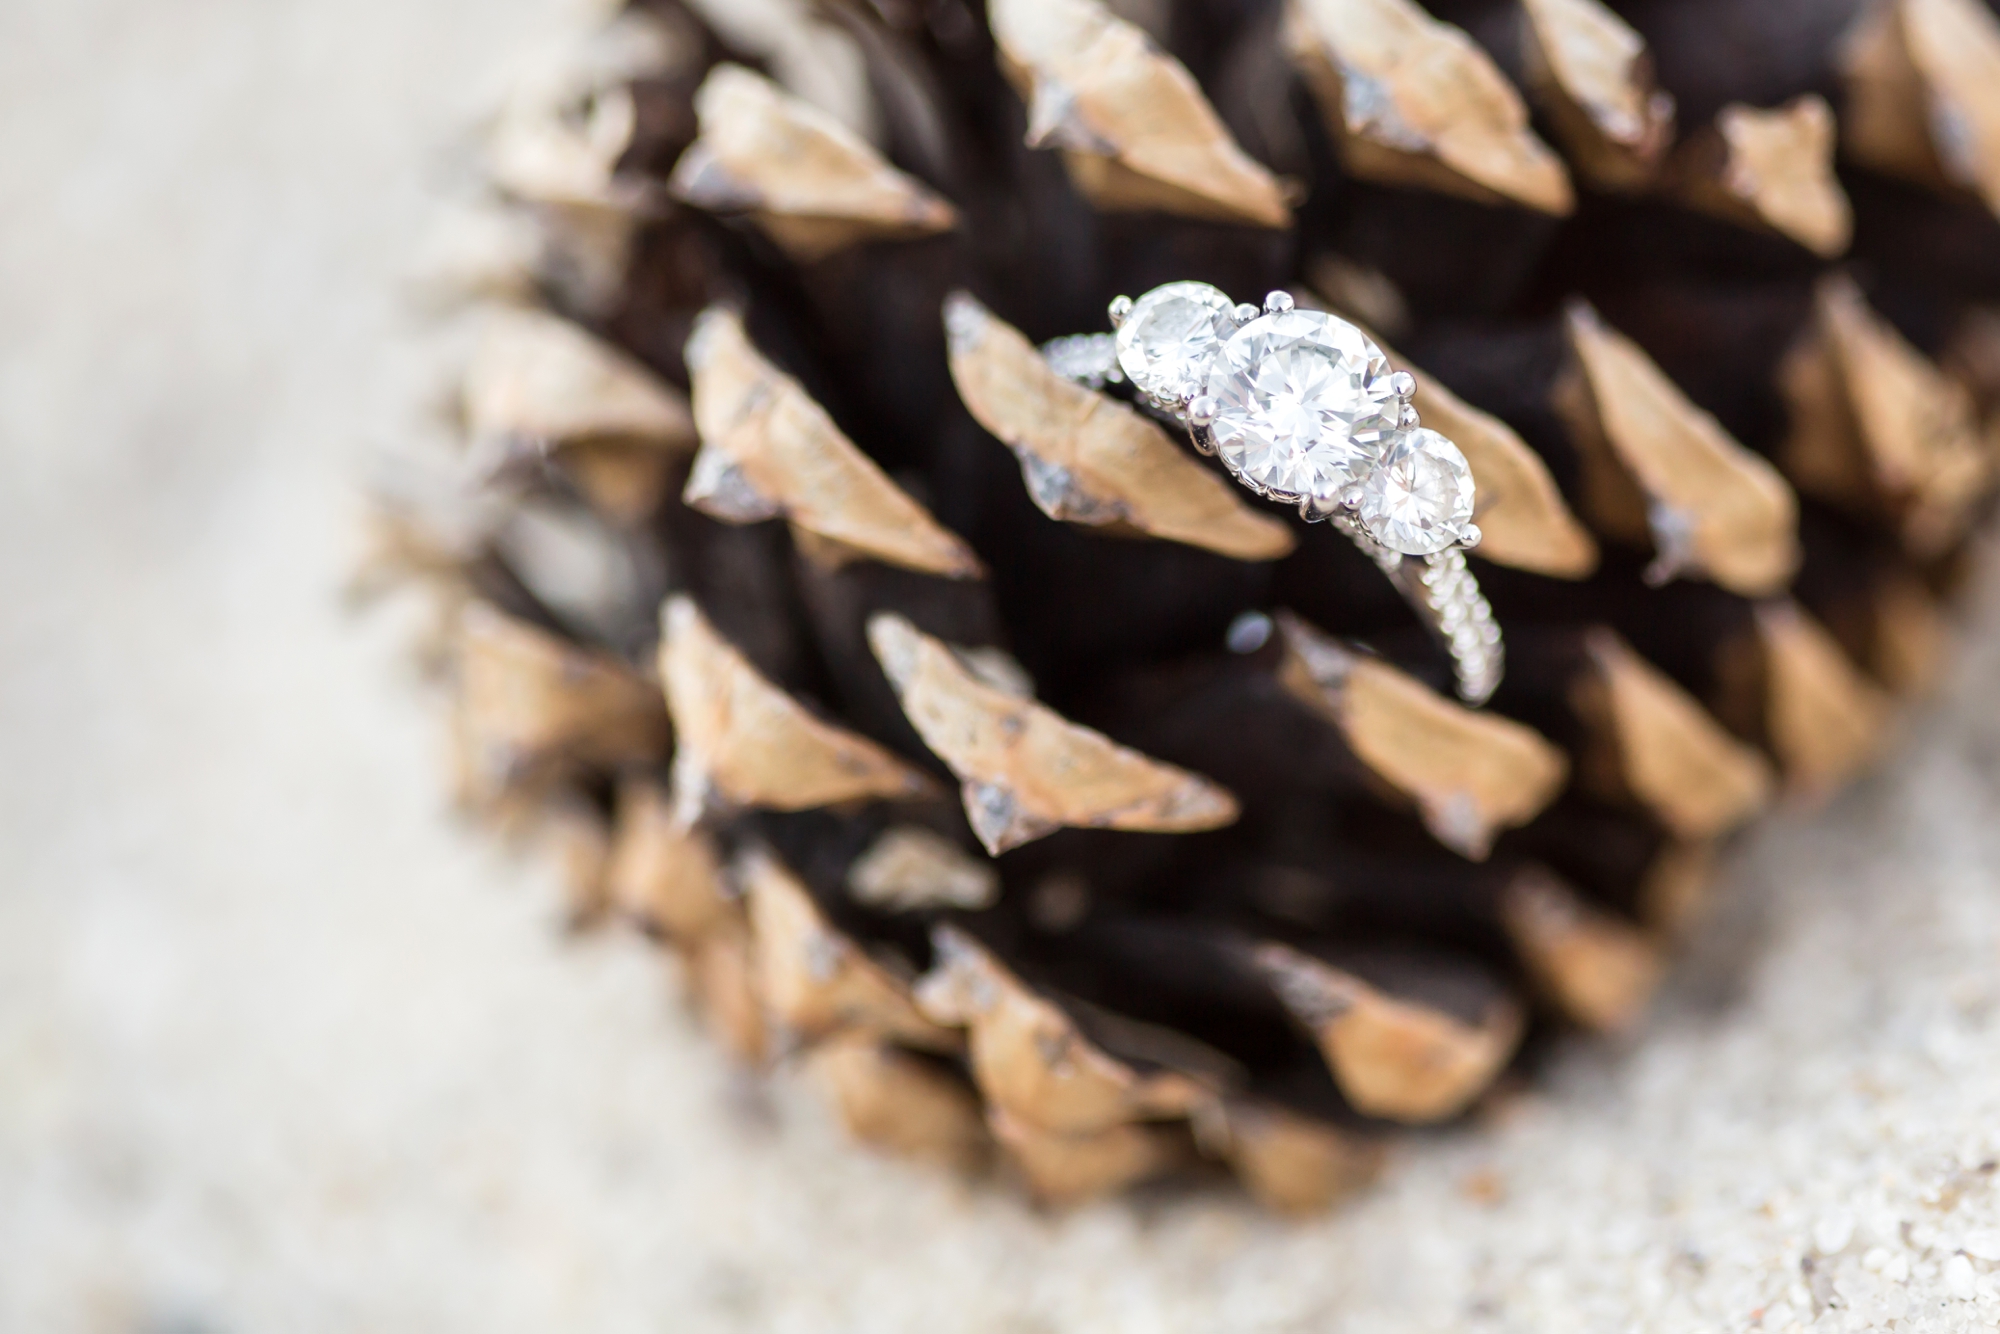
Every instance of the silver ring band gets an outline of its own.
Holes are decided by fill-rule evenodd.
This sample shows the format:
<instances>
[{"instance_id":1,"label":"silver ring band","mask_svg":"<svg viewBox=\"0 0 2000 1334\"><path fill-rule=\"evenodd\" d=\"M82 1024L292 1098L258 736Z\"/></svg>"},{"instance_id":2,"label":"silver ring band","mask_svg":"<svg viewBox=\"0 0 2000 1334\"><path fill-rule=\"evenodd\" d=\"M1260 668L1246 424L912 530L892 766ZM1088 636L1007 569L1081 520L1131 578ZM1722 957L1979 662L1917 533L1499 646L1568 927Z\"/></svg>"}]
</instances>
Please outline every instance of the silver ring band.
<instances>
[{"instance_id":1,"label":"silver ring band","mask_svg":"<svg viewBox=\"0 0 2000 1334\"><path fill-rule=\"evenodd\" d=\"M1413 406L1414 378L1389 366L1386 357L1357 327L1327 313L1298 311L1289 293L1273 292L1262 307L1239 305L1204 283L1175 283L1111 303L1111 319L1118 332L1077 334L1052 340L1041 349L1052 370L1093 390L1129 380L1143 406L1186 429L1197 451L1218 456L1239 482L1263 497L1295 505L1307 521L1329 521L1377 563L1451 658L1459 697L1475 706L1489 700L1505 672L1500 628L1464 555L1481 537L1471 518L1473 491L1469 467L1453 442L1421 426ZM1271 425L1275 403L1283 403L1285 426ZM1298 422L1317 423L1302 443Z\"/></svg>"},{"instance_id":2,"label":"silver ring band","mask_svg":"<svg viewBox=\"0 0 2000 1334\"><path fill-rule=\"evenodd\" d=\"M1458 697L1476 706L1488 702L1504 675L1504 647L1499 625L1472 572L1462 549L1454 548L1419 558L1388 550L1345 515L1336 515L1329 520L1375 561L1418 614L1420 621L1452 658Z\"/></svg>"},{"instance_id":3,"label":"silver ring band","mask_svg":"<svg viewBox=\"0 0 2000 1334\"><path fill-rule=\"evenodd\" d=\"M1060 376L1095 390L1102 390L1107 383L1121 383L1124 378L1119 368L1114 335L1107 333L1084 333L1055 338L1042 345L1042 355Z\"/></svg>"}]
</instances>

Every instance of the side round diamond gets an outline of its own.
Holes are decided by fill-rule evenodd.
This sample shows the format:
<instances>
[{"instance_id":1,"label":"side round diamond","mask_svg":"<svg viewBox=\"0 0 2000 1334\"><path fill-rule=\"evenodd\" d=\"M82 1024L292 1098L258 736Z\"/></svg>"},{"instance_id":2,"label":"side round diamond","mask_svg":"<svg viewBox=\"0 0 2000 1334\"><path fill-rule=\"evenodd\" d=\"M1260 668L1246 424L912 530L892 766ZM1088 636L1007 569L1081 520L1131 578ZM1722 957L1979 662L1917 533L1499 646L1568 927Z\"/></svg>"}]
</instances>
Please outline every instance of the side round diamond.
<instances>
[{"instance_id":1,"label":"side round diamond","mask_svg":"<svg viewBox=\"0 0 2000 1334\"><path fill-rule=\"evenodd\" d=\"M1125 377L1140 391L1161 402L1180 403L1198 392L1205 383L1210 365L1224 341L1235 332L1234 305L1222 291L1199 282L1175 282L1153 289L1138 299L1119 325L1116 336L1117 358Z\"/></svg>"},{"instance_id":2,"label":"side round diamond","mask_svg":"<svg viewBox=\"0 0 2000 1334\"><path fill-rule=\"evenodd\" d=\"M1444 435L1423 427L1402 433L1391 440L1374 470L1362 484L1358 517L1370 534L1390 549L1409 555L1429 555L1457 544L1474 511L1475 481L1461 450Z\"/></svg>"},{"instance_id":3,"label":"side round diamond","mask_svg":"<svg viewBox=\"0 0 2000 1334\"><path fill-rule=\"evenodd\" d=\"M1206 391L1217 407L1209 433L1223 462L1247 482L1284 499L1333 498L1370 472L1384 439L1396 430L1401 407L1384 354L1353 325L1320 312L1296 310L1262 316L1247 323L1225 343L1211 373Z\"/></svg>"}]
</instances>

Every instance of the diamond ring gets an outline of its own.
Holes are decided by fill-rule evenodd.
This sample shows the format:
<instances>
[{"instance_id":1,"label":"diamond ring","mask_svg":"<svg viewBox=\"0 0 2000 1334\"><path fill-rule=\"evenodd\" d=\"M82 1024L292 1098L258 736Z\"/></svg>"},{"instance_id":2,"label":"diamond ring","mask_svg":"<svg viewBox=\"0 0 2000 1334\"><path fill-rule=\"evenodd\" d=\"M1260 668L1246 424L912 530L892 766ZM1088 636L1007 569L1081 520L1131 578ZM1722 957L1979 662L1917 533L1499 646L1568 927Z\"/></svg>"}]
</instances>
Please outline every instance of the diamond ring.
<instances>
[{"instance_id":1,"label":"diamond ring","mask_svg":"<svg viewBox=\"0 0 2000 1334\"><path fill-rule=\"evenodd\" d=\"M1463 554L1481 539L1473 517L1474 481L1465 457L1450 439L1418 424L1413 375L1392 368L1383 352L1359 327L1330 314L1297 308L1288 292L1272 292L1261 307L1236 303L1213 286L1184 280L1112 302L1109 312L1115 334L1083 334L1055 340L1042 349L1057 373L1093 387L1128 381L1148 408L1185 426L1199 452L1217 457L1238 481L1265 498L1296 506L1304 520L1332 522L1378 563L1451 655L1460 698L1483 704L1500 683L1505 661L1500 630Z\"/></svg>"}]
</instances>

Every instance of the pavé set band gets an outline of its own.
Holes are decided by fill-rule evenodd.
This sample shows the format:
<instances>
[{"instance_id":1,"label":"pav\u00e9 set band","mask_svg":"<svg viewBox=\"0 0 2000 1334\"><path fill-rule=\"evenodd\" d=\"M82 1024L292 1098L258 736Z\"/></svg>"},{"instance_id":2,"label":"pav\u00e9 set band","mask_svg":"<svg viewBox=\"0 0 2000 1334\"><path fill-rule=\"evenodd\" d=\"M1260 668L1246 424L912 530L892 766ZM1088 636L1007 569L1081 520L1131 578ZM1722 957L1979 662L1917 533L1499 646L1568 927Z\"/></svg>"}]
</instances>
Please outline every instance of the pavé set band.
<instances>
[{"instance_id":1,"label":"pav\u00e9 set band","mask_svg":"<svg viewBox=\"0 0 2000 1334\"><path fill-rule=\"evenodd\" d=\"M1262 308L1240 304L1207 283L1175 282L1110 304L1114 334L1084 334L1053 340L1042 351L1058 374L1093 387L1127 380L1150 409L1185 426L1197 450L1217 457L1238 481L1265 498L1297 506L1304 519L1332 522L1377 562L1451 654L1460 698L1483 704L1498 686L1505 664L1500 630L1463 554L1481 538L1473 522L1474 482L1466 459L1452 441L1418 423L1412 375L1392 368L1381 350L1355 325L1327 313L1298 309L1287 292L1271 292Z\"/></svg>"}]
</instances>

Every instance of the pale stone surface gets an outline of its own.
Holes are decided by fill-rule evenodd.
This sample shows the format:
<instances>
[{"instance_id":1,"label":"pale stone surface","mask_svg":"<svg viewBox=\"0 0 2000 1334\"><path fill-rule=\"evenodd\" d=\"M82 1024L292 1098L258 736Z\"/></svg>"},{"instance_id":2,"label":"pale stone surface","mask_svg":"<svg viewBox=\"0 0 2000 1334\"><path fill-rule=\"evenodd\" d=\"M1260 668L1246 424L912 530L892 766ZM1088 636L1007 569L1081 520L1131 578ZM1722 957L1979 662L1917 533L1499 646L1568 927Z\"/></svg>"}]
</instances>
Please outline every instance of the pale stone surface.
<instances>
[{"instance_id":1,"label":"pale stone surface","mask_svg":"<svg viewBox=\"0 0 2000 1334\"><path fill-rule=\"evenodd\" d=\"M1389 383L1390 373L1381 351L1351 324L1319 312L1295 310L1258 317L1239 329L1225 344L1211 372L1207 393L1217 404L1212 432L1221 459L1248 481L1288 497L1337 497L1346 487L1362 479L1379 454L1382 441L1396 427L1400 403Z\"/></svg>"},{"instance_id":2,"label":"pale stone surface","mask_svg":"<svg viewBox=\"0 0 2000 1334\"><path fill-rule=\"evenodd\" d=\"M636 941L563 937L554 867L521 864L443 814L444 745L435 709L397 671L404 624L345 621L337 605L368 445L399 438L429 386L395 290L460 133L497 94L488 73L555 25L557 0L8 0L0 14L0 420L0 1324L8 1334L768 1334L1071 1334L1560 1334L1992 1329L2000 1296L2000 1098L2000 716L1993 701L2000 599L1985 596L1975 650L1889 769L1817 817L1784 816L1733 858L1731 914L1705 936L1658 1016L1631 1046L1579 1046L1500 1124L1400 1152L1383 1187L1331 1220L1287 1225L1225 1192L1149 1197L1050 1219L1004 1193L855 1153L791 1080L760 1103L672 1002L672 980Z\"/></svg>"}]
</instances>

